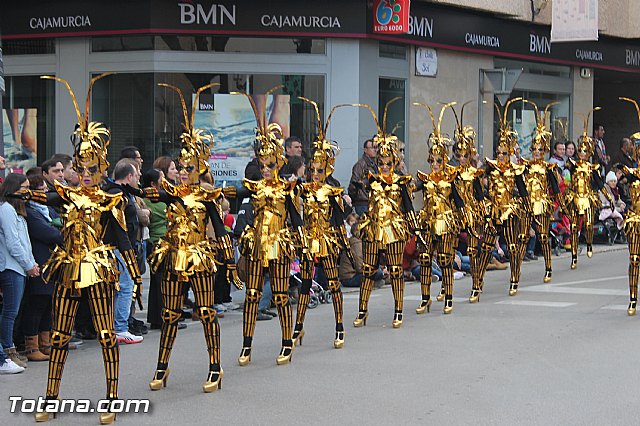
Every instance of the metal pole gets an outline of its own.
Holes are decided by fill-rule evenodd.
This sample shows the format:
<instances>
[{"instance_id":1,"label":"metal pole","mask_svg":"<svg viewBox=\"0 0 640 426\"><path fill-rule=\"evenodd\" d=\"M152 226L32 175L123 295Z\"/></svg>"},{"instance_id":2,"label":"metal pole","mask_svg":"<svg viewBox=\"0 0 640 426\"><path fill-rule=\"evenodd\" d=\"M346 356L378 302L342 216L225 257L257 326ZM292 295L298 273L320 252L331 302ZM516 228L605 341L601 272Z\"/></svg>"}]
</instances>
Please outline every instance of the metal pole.
<instances>
[{"instance_id":1,"label":"metal pole","mask_svg":"<svg viewBox=\"0 0 640 426\"><path fill-rule=\"evenodd\" d=\"M478 130L477 134L478 148L479 158L482 162L484 158L483 135L483 111L484 89L484 70L480 69L479 72L479 89L477 106L478 108L478 124L476 128Z\"/></svg>"}]
</instances>

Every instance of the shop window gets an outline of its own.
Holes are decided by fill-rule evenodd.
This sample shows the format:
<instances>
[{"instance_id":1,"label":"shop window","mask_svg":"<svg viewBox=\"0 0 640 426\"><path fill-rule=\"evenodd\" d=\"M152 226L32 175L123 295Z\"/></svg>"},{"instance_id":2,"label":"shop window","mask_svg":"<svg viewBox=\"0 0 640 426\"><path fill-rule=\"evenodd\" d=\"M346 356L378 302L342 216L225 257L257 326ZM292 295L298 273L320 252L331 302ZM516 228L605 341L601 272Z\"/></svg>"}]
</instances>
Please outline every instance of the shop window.
<instances>
[{"instance_id":1,"label":"shop window","mask_svg":"<svg viewBox=\"0 0 640 426\"><path fill-rule=\"evenodd\" d=\"M34 39L32 40L2 40L2 48L4 55L8 56L15 55L51 54L55 53L55 39Z\"/></svg>"},{"instance_id":2,"label":"shop window","mask_svg":"<svg viewBox=\"0 0 640 426\"><path fill-rule=\"evenodd\" d=\"M386 133L394 133L401 141L405 141L405 108L406 104L405 93L406 80L401 79L379 78L379 85L378 119L380 120L380 125L382 126L385 105L391 100L396 97L402 98L389 106L387 113L386 128Z\"/></svg>"},{"instance_id":3,"label":"shop window","mask_svg":"<svg viewBox=\"0 0 640 426\"><path fill-rule=\"evenodd\" d=\"M160 50L204 52L252 53L311 54L325 54L325 40L309 38L272 38L213 36L156 35L158 36L136 36L96 37L92 38L92 52L128 51L151 50Z\"/></svg>"},{"instance_id":4,"label":"shop window","mask_svg":"<svg viewBox=\"0 0 640 426\"><path fill-rule=\"evenodd\" d=\"M406 45L397 44L393 43L379 42L379 57L383 58L387 58L396 59L406 60L407 54L407 49Z\"/></svg>"},{"instance_id":5,"label":"shop window","mask_svg":"<svg viewBox=\"0 0 640 426\"><path fill-rule=\"evenodd\" d=\"M39 76L23 76L17 77L7 76L5 80L6 91L2 99L2 139L0 139L0 154L4 156L6 160L7 168L20 172L24 172L40 163L53 154L55 150L55 93L54 82L40 79Z\"/></svg>"}]
</instances>

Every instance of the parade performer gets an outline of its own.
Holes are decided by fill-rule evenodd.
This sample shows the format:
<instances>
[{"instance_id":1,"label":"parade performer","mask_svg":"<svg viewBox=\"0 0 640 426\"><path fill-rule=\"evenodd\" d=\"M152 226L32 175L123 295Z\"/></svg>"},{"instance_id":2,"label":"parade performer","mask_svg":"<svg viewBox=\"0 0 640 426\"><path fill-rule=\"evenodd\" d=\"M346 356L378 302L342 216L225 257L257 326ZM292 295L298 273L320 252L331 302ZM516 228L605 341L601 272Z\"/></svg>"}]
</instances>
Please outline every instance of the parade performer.
<instances>
[{"instance_id":1,"label":"parade performer","mask_svg":"<svg viewBox=\"0 0 640 426\"><path fill-rule=\"evenodd\" d=\"M528 196L525 184L523 180L524 166L512 163L510 157L514 154L517 141L517 134L510 126L507 120L509 105L523 98L514 98L507 102L502 113L497 105L495 105L500 122L499 137L495 160L486 159L487 167L485 173L488 180L488 188L486 202L489 215L490 225L486 227L484 236L485 242L482 247L479 275L483 277L488 264L499 233L503 233L508 247L511 271L509 295L514 297L517 293L523 256L519 248L519 216L523 214L522 209L528 207L520 198ZM514 190L517 190L518 197L514 196Z\"/></svg>"},{"instance_id":2,"label":"parade performer","mask_svg":"<svg viewBox=\"0 0 640 426\"><path fill-rule=\"evenodd\" d=\"M462 105L459 118L452 104L451 108L456 120L456 128L453 149L453 153L459 164L456 168L456 174L455 187L464 204L461 217L462 222L461 227L467 234L467 254L470 259L470 267L472 278L472 288L469 303L478 303L483 286L483 275L481 275L479 245L484 243L484 239L480 239L481 234L488 232L495 234L495 230L489 232L485 228L491 224L487 220L487 210L484 201L484 191L481 180L484 171L472 165L472 160L478 155L475 146L475 132L472 126L463 126L464 110L465 106L473 101L469 101ZM486 248L492 250L493 246Z\"/></svg>"},{"instance_id":3,"label":"parade performer","mask_svg":"<svg viewBox=\"0 0 640 426\"><path fill-rule=\"evenodd\" d=\"M305 333L303 327L305 315L309 303L313 269L316 263L321 265L327 278L334 310L336 324L334 346L337 349L344 347L343 299L338 276L337 263L341 246L348 256L352 255L344 224L343 189L327 184L326 179L334 172L335 157L340 150L337 145L326 140L326 133L332 113L337 107L333 108L323 127L317 103L303 97L299 98L313 105L316 115L319 134L313 144L314 150L309 165L310 182L303 183L300 194L303 200L304 222L304 246L308 248L309 256L303 260L301 267L302 282L298 299L296 323L293 333L293 342L301 344Z\"/></svg>"},{"instance_id":4,"label":"parade performer","mask_svg":"<svg viewBox=\"0 0 640 426\"><path fill-rule=\"evenodd\" d=\"M150 268L162 274L161 292L163 298L162 321L158 360L154 376L148 386L153 390L159 390L166 386L170 371L169 360L176 336L184 299L184 285L189 284L194 294L200 320L202 324L209 357L209 371L203 386L203 392L213 392L220 388L224 373L220 365L220 329L214 306L214 277L217 269L216 257L222 258L227 270L227 279L241 289L242 284L237 277L232 243L222 221L219 204L223 194L223 188L206 189L201 186L199 177L210 172L208 162L214 137L201 129L194 128L194 119L200 93L218 83L204 86L196 91L190 120L182 91L178 88L164 83L158 85L175 90L180 97L184 120L184 130L180 137L182 145L178 159L179 183L175 185L164 179L159 189L152 187L137 191L130 187L126 188L131 192L155 202L166 203L167 232L160 240L149 257ZM207 223L211 220L217 241L209 240L206 235Z\"/></svg>"},{"instance_id":5,"label":"parade performer","mask_svg":"<svg viewBox=\"0 0 640 426\"><path fill-rule=\"evenodd\" d=\"M593 164L588 160L592 157L594 150L594 142L588 133L588 125L591 112L601 109L597 106L584 117L584 124L583 133L579 138L577 150L578 160L569 159L565 165L571 174L570 183L565 196L565 201L571 223L571 269L576 269L577 262L580 222L583 221L587 246L587 256L592 258L593 252L592 245L593 241L595 213L597 208L602 206L597 192L600 191L610 203L613 209L615 205L610 194L604 187L604 183L601 176L599 164Z\"/></svg>"},{"instance_id":6,"label":"parade performer","mask_svg":"<svg viewBox=\"0 0 640 426\"><path fill-rule=\"evenodd\" d=\"M418 226L417 216L411 202L410 186L412 178L408 175L398 175L395 171L399 163L399 155L396 137L385 132L387 111L390 105L401 98L394 98L385 105L382 126L370 106L365 104L357 104L368 108L376 122L378 133L373 137L374 144L378 146L378 153L376 159L378 174L369 173L368 180L369 203L367 212L363 215L359 226L363 242L363 277L360 290L359 313L353 323L354 327L361 327L366 324L368 316L368 304L373 285L372 279L380 264L380 254L384 252L387 266L391 280L391 285L395 303L395 310L392 325L395 329L401 327L403 322L403 304L404 284L402 262L404 247L411 231L417 232Z\"/></svg>"},{"instance_id":7,"label":"parade performer","mask_svg":"<svg viewBox=\"0 0 640 426\"><path fill-rule=\"evenodd\" d=\"M532 101L524 100L534 107L536 115L536 127L531 146L532 160L523 160L525 167L524 179L528 194L524 202L529 203L528 210L532 213L522 215L520 233L520 256L524 257L532 223L541 246L545 264L545 274L543 280L546 284L551 281L552 274L551 259L551 247L549 239L550 224L554 209L554 201L551 196L556 198L560 206L564 206L560 193L557 178L556 164L552 164L544 160L545 155L550 149L550 142L552 134L547 128L545 124L548 117L550 107L559 103L554 101L545 107L543 115L539 111L537 105Z\"/></svg>"},{"instance_id":8,"label":"parade performer","mask_svg":"<svg viewBox=\"0 0 640 426\"><path fill-rule=\"evenodd\" d=\"M301 217L300 202L296 190L297 181L283 181L279 175L279 171L287 162L284 152L284 143L281 127L276 123L269 123L266 114L267 96L283 86L279 86L268 91L264 97L264 103L259 110L251 96L244 93L232 92L247 96L253 109L257 123L254 150L258 159L263 179L256 181L244 178L243 185L251 194L254 216L253 224L247 225L240 238L241 252L247 259L248 267L246 296L243 315L243 346L238 361L241 366L247 366L251 360L252 344L258 311L258 304L261 297L265 273L269 274L273 298L278 310L282 336L282 345L280 353L276 359L278 365L289 363L292 357L293 347L292 339L293 317L288 292L291 261L299 254L303 262L309 260L307 250L303 248L303 225ZM291 219L291 228L286 222Z\"/></svg>"},{"instance_id":9,"label":"parade performer","mask_svg":"<svg viewBox=\"0 0 640 426\"><path fill-rule=\"evenodd\" d=\"M91 79L87 93L85 112L81 113L74 94L67 82L59 78L42 76L65 84L72 98L78 121L71 139L74 149L74 168L80 178L80 187L69 187L56 181L55 192L44 193L27 191L21 196L36 202L60 208L63 225L62 230L64 245L56 247L43 269L43 280L54 283L51 340L52 346L50 358L46 397L47 401L57 399L81 294L88 298L92 319L102 350L107 387L106 398L114 401L118 396L119 350L114 329L114 292L118 286L118 272L114 250L119 249L126 267L136 284L142 284L135 255L127 235L124 211L126 201L122 193L110 194L100 189L102 175L108 169L107 148L110 142L110 131L101 123L88 121L91 90L95 82L111 73L107 73ZM100 424L111 424L115 419L115 412L100 413ZM48 421L51 413L45 411L35 413L36 422Z\"/></svg>"},{"instance_id":10,"label":"parade performer","mask_svg":"<svg viewBox=\"0 0 640 426\"><path fill-rule=\"evenodd\" d=\"M419 213L420 230L423 241L419 250L420 276L422 298L420 306L415 310L418 315L430 310L432 302L430 297L432 253L436 252L438 263L442 271L442 286L444 290L444 314L450 314L453 310L453 265L459 236L461 221L461 211L465 204L458 194L455 183L456 175L456 168L449 165L448 150L449 140L441 134L440 129L443 116L446 109L454 106L455 102L443 105L440 112L437 123L430 106L417 102L413 104L427 109L432 120L433 130L428 139L429 151L428 162L432 169L428 174L418 170L417 174L418 180L415 190L422 190L424 198L423 208Z\"/></svg>"},{"instance_id":11,"label":"parade performer","mask_svg":"<svg viewBox=\"0 0 640 426\"><path fill-rule=\"evenodd\" d=\"M638 282L640 271L640 168L630 169L624 166L623 171L626 176L629 183L629 190L631 202L628 210L625 216L625 234L628 242L629 256L629 283L630 301L627 312L630 317L636 314L638 294ZM637 132L629 137L635 144L633 154L633 158L636 163L640 160L640 132ZM618 99L633 103L636 109L639 122L640 124L640 107L636 101L632 99L624 97Z\"/></svg>"}]
</instances>

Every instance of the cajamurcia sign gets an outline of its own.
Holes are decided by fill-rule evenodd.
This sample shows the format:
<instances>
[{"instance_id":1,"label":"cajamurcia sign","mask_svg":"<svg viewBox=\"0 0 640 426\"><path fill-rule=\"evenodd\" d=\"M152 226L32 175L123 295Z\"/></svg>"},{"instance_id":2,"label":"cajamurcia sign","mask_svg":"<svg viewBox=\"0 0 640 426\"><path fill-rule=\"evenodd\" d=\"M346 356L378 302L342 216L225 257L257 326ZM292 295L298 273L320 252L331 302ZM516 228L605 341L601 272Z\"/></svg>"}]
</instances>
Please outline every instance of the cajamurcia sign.
<instances>
[{"instance_id":1,"label":"cajamurcia sign","mask_svg":"<svg viewBox=\"0 0 640 426\"><path fill-rule=\"evenodd\" d=\"M45 31L43 30L66 28L82 28L91 27L91 21L88 15L79 15L75 16L68 16L46 17L32 17L29 21L29 25L31 29Z\"/></svg>"}]
</instances>

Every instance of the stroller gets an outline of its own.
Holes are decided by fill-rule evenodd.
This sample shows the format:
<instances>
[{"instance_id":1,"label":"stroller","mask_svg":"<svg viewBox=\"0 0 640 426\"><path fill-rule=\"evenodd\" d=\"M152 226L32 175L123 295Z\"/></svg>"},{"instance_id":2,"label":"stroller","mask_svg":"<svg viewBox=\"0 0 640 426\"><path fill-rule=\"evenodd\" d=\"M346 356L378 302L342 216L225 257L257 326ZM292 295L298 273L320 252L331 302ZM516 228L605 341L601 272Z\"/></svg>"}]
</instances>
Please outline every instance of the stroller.
<instances>
[{"instance_id":1,"label":"stroller","mask_svg":"<svg viewBox=\"0 0 640 426\"><path fill-rule=\"evenodd\" d=\"M311 310L315 308L320 304L327 304L332 302L331 291L322 287L323 286L314 279L312 277L312 282L310 290L310 297L308 306ZM290 287L296 287L300 288L302 283L299 261L295 260L292 264L292 267L290 271ZM315 277L315 267L312 276Z\"/></svg>"}]
</instances>

